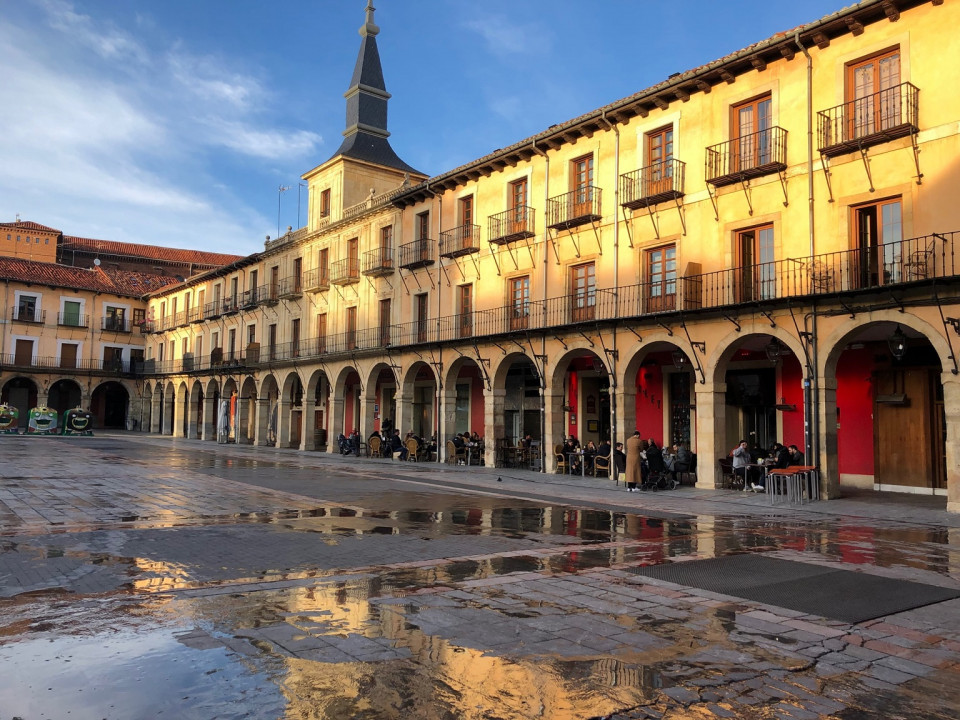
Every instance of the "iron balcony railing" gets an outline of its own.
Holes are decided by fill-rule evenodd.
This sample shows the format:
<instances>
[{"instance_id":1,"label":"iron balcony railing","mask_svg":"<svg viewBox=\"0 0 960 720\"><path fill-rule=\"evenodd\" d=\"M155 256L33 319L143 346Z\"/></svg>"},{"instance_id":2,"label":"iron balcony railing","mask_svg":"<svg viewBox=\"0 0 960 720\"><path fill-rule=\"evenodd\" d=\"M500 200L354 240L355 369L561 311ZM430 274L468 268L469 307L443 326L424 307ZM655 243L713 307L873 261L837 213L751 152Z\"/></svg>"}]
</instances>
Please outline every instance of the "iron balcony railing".
<instances>
[{"instance_id":1,"label":"iron balcony railing","mask_svg":"<svg viewBox=\"0 0 960 720\"><path fill-rule=\"evenodd\" d=\"M187 311L181 311L176 313L172 316L171 325L174 328L184 326L188 324L188 315Z\"/></svg>"},{"instance_id":2,"label":"iron balcony railing","mask_svg":"<svg viewBox=\"0 0 960 720\"><path fill-rule=\"evenodd\" d=\"M818 149L824 155L830 157L886 142L893 139L919 132L918 117L919 89L908 82L900 84L826 110L818 112Z\"/></svg>"},{"instance_id":3,"label":"iron balcony railing","mask_svg":"<svg viewBox=\"0 0 960 720\"><path fill-rule=\"evenodd\" d=\"M503 245L535 236L535 211L533 207L521 206L488 217L488 243Z\"/></svg>"},{"instance_id":4,"label":"iron balcony railing","mask_svg":"<svg viewBox=\"0 0 960 720\"><path fill-rule=\"evenodd\" d=\"M205 319L204 314L204 306L198 305L191 308L187 311L187 317L188 323L196 323L201 322Z\"/></svg>"},{"instance_id":5,"label":"iron balcony railing","mask_svg":"<svg viewBox=\"0 0 960 720\"><path fill-rule=\"evenodd\" d=\"M303 276L302 285L305 290L312 292L325 291L329 289L330 285L330 275L328 267L318 267L305 272Z\"/></svg>"},{"instance_id":6,"label":"iron balcony railing","mask_svg":"<svg viewBox=\"0 0 960 720\"><path fill-rule=\"evenodd\" d=\"M596 222L602 219L601 208L601 188L593 186L585 186L564 194L548 199L547 204L546 221L547 227L557 229L568 229L585 224Z\"/></svg>"},{"instance_id":7,"label":"iron balcony railing","mask_svg":"<svg viewBox=\"0 0 960 720\"><path fill-rule=\"evenodd\" d=\"M440 233L439 251L440 257L453 258L478 252L480 240L480 225L466 224L449 229Z\"/></svg>"},{"instance_id":8,"label":"iron balcony railing","mask_svg":"<svg viewBox=\"0 0 960 720\"><path fill-rule=\"evenodd\" d=\"M0 354L0 367L23 369L43 369L72 370L89 372L122 373L126 374L136 371L136 362L111 358L105 359L63 358L44 356L20 357L14 354Z\"/></svg>"},{"instance_id":9,"label":"iron balcony railing","mask_svg":"<svg viewBox=\"0 0 960 720\"><path fill-rule=\"evenodd\" d=\"M525 301L499 307L355 330L274 346L272 353L262 348L256 357L228 357L221 351L207 359L193 359L193 368L199 370L241 365L253 368L265 362L288 362L367 350L376 353L384 348L459 341L478 338L515 335L521 337L531 330L555 330L583 324L594 326L599 322L760 303L895 287L957 277L955 246L960 232L947 232L808 257L792 258L685 276L669 274L658 280L617 288L590 288L540 301ZM171 372L181 371L176 364Z\"/></svg>"},{"instance_id":10,"label":"iron balcony railing","mask_svg":"<svg viewBox=\"0 0 960 720\"><path fill-rule=\"evenodd\" d=\"M85 314L67 313L59 312L57 315L57 322L58 326L64 327L85 328L89 327L89 316Z\"/></svg>"},{"instance_id":11,"label":"iron balcony railing","mask_svg":"<svg viewBox=\"0 0 960 720\"><path fill-rule=\"evenodd\" d=\"M380 247L372 250L368 251L363 254L363 266L362 271L364 275L376 277L393 274L395 270L393 250L392 247Z\"/></svg>"},{"instance_id":12,"label":"iron balcony railing","mask_svg":"<svg viewBox=\"0 0 960 720\"><path fill-rule=\"evenodd\" d=\"M728 185L744 180L782 171L787 168L787 131L781 127L775 126L768 129L742 136L726 142L711 146L706 149L706 159L705 176L706 182L717 187Z\"/></svg>"},{"instance_id":13,"label":"iron balcony railing","mask_svg":"<svg viewBox=\"0 0 960 720\"><path fill-rule=\"evenodd\" d=\"M142 320L138 325L142 334L147 334L157 332L159 329L158 324L154 321L146 320Z\"/></svg>"},{"instance_id":14,"label":"iron balcony railing","mask_svg":"<svg viewBox=\"0 0 960 720\"><path fill-rule=\"evenodd\" d=\"M360 277L359 268L359 258L347 258L336 261L331 265L330 274L330 282L335 285L346 285L359 282Z\"/></svg>"},{"instance_id":15,"label":"iron balcony railing","mask_svg":"<svg viewBox=\"0 0 960 720\"><path fill-rule=\"evenodd\" d=\"M294 275L279 280L278 292L280 299L292 299L301 296L303 292L303 280L302 275Z\"/></svg>"},{"instance_id":16,"label":"iron balcony railing","mask_svg":"<svg viewBox=\"0 0 960 720\"><path fill-rule=\"evenodd\" d=\"M404 244L399 247L399 266L404 269L412 270L429 266L434 264L436 260L435 248L435 244L432 239L422 238L412 242Z\"/></svg>"},{"instance_id":17,"label":"iron balcony railing","mask_svg":"<svg viewBox=\"0 0 960 720\"><path fill-rule=\"evenodd\" d=\"M132 329L129 321L125 317L109 316L105 316L101 318L101 330L111 332L130 333Z\"/></svg>"},{"instance_id":18,"label":"iron balcony railing","mask_svg":"<svg viewBox=\"0 0 960 720\"><path fill-rule=\"evenodd\" d=\"M19 306L11 307L11 320L21 322L35 324L43 324L45 321L45 311L38 308L34 308Z\"/></svg>"},{"instance_id":19,"label":"iron balcony railing","mask_svg":"<svg viewBox=\"0 0 960 720\"><path fill-rule=\"evenodd\" d=\"M620 175L620 204L630 209L642 208L683 197L685 184L685 163L676 159L671 159Z\"/></svg>"}]
</instances>

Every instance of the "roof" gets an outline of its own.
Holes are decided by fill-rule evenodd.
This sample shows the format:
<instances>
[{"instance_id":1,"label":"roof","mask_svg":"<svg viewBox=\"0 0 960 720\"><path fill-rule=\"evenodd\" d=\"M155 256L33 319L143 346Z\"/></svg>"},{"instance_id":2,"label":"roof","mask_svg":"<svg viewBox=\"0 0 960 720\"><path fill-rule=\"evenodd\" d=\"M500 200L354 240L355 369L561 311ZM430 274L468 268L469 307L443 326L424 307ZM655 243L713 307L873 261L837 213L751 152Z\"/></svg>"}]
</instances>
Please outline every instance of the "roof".
<instances>
[{"instance_id":1,"label":"roof","mask_svg":"<svg viewBox=\"0 0 960 720\"><path fill-rule=\"evenodd\" d=\"M53 287L92 291L137 298L168 285L177 283L177 278L146 273L101 268L87 269L9 257L0 257L0 280L37 284Z\"/></svg>"},{"instance_id":2,"label":"roof","mask_svg":"<svg viewBox=\"0 0 960 720\"><path fill-rule=\"evenodd\" d=\"M12 223L0 223L0 227L5 228L17 229L55 233L59 234L60 230L48 227L35 222L25 221L17 221Z\"/></svg>"},{"instance_id":3,"label":"roof","mask_svg":"<svg viewBox=\"0 0 960 720\"><path fill-rule=\"evenodd\" d=\"M77 251L97 254L143 258L187 265L218 266L234 262L244 256L183 249L171 248L142 244L84 238L65 235L61 247L62 251Z\"/></svg>"}]
</instances>

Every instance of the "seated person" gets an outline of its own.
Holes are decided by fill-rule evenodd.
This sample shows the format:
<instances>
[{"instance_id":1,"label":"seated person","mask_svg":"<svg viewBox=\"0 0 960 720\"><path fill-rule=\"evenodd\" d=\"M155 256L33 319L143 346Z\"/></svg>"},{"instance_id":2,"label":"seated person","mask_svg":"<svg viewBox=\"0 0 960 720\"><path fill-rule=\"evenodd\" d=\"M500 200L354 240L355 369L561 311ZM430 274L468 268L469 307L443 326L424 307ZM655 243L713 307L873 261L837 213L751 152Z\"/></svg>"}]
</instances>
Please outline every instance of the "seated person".
<instances>
[{"instance_id":1,"label":"seated person","mask_svg":"<svg viewBox=\"0 0 960 720\"><path fill-rule=\"evenodd\" d=\"M392 453L396 454L399 453L399 460L407 460L408 452L400 436L400 431L397 427L393 432L390 445Z\"/></svg>"},{"instance_id":2,"label":"seated person","mask_svg":"<svg viewBox=\"0 0 960 720\"><path fill-rule=\"evenodd\" d=\"M616 442L613 452L613 460L618 472L622 474L626 472L626 456L624 450L624 446L622 442Z\"/></svg>"},{"instance_id":3,"label":"seated person","mask_svg":"<svg viewBox=\"0 0 960 720\"><path fill-rule=\"evenodd\" d=\"M352 452L356 456L360 456L360 437L359 429L355 428L351 434L349 439Z\"/></svg>"},{"instance_id":4,"label":"seated person","mask_svg":"<svg viewBox=\"0 0 960 720\"><path fill-rule=\"evenodd\" d=\"M600 444L597 448L596 453L599 456L610 457L612 449L609 439L603 439Z\"/></svg>"},{"instance_id":5,"label":"seated person","mask_svg":"<svg viewBox=\"0 0 960 720\"><path fill-rule=\"evenodd\" d=\"M753 475L750 471L750 465L752 460L748 445L746 440L741 440L737 446L731 450L733 472L735 476L741 478L744 484L744 489L747 490L753 488Z\"/></svg>"},{"instance_id":6,"label":"seated person","mask_svg":"<svg viewBox=\"0 0 960 720\"><path fill-rule=\"evenodd\" d=\"M589 441L583 449L583 460L585 464L585 472L592 472L594 459L597 454L597 447L593 441Z\"/></svg>"},{"instance_id":7,"label":"seated person","mask_svg":"<svg viewBox=\"0 0 960 720\"><path fill-rule=\"evenodd\" d=\"M795 466L805 466L805 461L804 454L800 451L796 445L790 445L788 449L790 465Z\"/></svg>"},{"instance_id":8,"label":"seated person","mask_svg":"<svg viewBox=\"0 0 960 720\"><path fill-rule=\"evenodd\" d=\"M685 444L681 442L674 445L674 453L668 469L673 473L674 479L677 479L677 474L688 472L692 464L692 454Z\"/></svg>"},{"instance_id":9,"label":"seated person","mask_svg":"<svg viewBox=\"0 0 960 720\"><path fill-rule=\"evenodd\" d=\"M792 464L790 458L790 454L787 448L780 443L774 443L772 454L771 454L774 461L773 467L777 469L784 469Z\"/></svg>"}]
</instances>

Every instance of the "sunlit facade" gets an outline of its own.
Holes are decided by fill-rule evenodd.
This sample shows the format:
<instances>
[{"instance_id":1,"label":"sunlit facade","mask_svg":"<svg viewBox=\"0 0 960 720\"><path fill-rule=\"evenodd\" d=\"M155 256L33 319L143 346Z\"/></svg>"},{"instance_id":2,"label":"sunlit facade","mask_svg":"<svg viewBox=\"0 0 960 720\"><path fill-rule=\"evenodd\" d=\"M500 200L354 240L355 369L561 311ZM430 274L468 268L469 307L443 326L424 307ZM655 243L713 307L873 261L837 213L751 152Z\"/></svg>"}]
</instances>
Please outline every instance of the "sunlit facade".
<instances>
[{"instance_id":1,"label":"sunlit facade","mask_svg":"<svg viewBox=\"0 0 960 720\"><path fill-rule=\"evenodd\" d=\"M949 82L952 46L942 35L960 19L960 9L946 2L866 1L688 72L440 175L427 177L401 161L387 143L386 100L371 7L349 91L345 142L332 158L302 176L309 186L309 225L267 242L263 251L155 294L150 299L145 391L151 431L213 440L219 401L230 399L229 436L237 442L330 451L338 434L357 429L365 438L384 421L440 441L466 429L484 436L487 465L506 463L508 449L528 434L543 444L545 470L554 468L553 448L566 434L587 440L622 439L636 428L659 443L687 442L698 456L697 485L716 488L725 482L719 462L742 437L759 447L795 443L820 468L823 497L836 497L842 486L947 494L950 510L960 510L960 381L954 345L960 343L954 254L959 104Z\"/></svg>"}]
</instances>

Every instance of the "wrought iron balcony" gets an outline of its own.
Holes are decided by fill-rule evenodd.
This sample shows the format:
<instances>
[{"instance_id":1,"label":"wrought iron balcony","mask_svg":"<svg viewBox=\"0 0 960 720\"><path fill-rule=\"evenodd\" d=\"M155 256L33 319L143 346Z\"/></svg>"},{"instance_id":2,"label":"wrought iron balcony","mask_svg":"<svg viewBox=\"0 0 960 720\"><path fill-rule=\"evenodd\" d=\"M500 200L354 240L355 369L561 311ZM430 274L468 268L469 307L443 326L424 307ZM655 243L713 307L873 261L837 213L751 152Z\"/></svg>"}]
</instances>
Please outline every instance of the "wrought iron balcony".
<instances>
[{"instance_id":1,"label":"wrought iron balcony","mask_svg":"<svg viewBox=\"0 0 960 720\"><path fill-rule=\"evenodd\" d=\"M46 369L59 371L68 370L74 370L86 373L95 372L100 372L112 374L128 374L135 371L135 363L115 358L99 359L58 357L9 354L1 354L0 359L0 367L12 368Z\"/></svg>"},{"instance_id":2,"label":"wrought iron balcony","mask_svg":"<svg viewBox=\"0 0 960 720\"><path fill-rule=\"evenodd\" d=\"M101 318L101 330L109 332L130 333L132 329L130 323L125 317L115 316L105 316Z\"/></svg>"},{"instance_id":3,"label":"wrought iron balcony","mask_svg":"<svg viewBox=\"0 0 960 720\"><path fill-rule=\"evenodd\" d=\"M330 282L335 285L343 286L359 282L360 276L358 258L347 258L336 261L331 265L330 274Z\"/></svg>"},{"instance_id":4,"label":"wrought iron balcony","mask_svg":"<svg viewBox=\"0 0 960 720\"><path fill-rule=\"evenodd\" d=\"M89 316L84 314L58 312L57 321L58 326L64 327L85 328L89 327Z\"/></svg>"},{"instance_id":5,"label":"wrought iron balcony","mask_svg":"<svg viewBox=\"0 0 960 720\"><path fill-rule=\"evenodd\" d=\"M188 313L185 311L180 311L172 316L172 323L171 327L180 327L184 326L188 324Z\"/></svg>"},{"instance_id":6,"label":"wrought iron balcony","mask_svg":"<svg viewBox=\"0 0 960 720\"><path fill-rule=\"evenodd\" d=\"M831 157L887 142L891 140L919 132L918 119L918 102L919 90L909 82L900 84L826 110L818 112L818 148L823 155Z\"/></svg>"},{"instance_id":7,"label":"wrought iron balcony","mask_svg":"<svg viewBox=\"0 0 960 720\"><path fill-rule=\"evenodd\" d=\"M435 242L431 239L423 238L401 245L399 249L399 266L404 269L412 270L429 266L434 264L436 260L435 251Z\"/></svg>"},{"instance_id":8,"label":"wrought iron balcony","mask_svg":"<svg viewBox=\"0 0 960 720\"><path fill-rule=\"evenodd\" d=\"M585 224L596 222L602 219L601 208L601 188L592 186L586 186L547 200L547 227L557 229L569 229Z\"/></svg>"},{"instance_id":9,"label":"wrought iron balcony","mask_svg":"<svg viewBox=\"0 0 960 720\"><path fill-rule=\"evenodd\" d=\"M187 317L188 323L197 323L201 322L205 319L204 314L204 308L198 305L199 306L192 307L187 313Z\"/></svg>"},{"instance_id":10,"label":"wrought iron balcony","mask_svg":"<svg viewBox=\"0 0 960 720\"><path fill-rule=\"evenodd\" d=\"M235 314L241 309L241 299L240 294L236 296L226 297L220 301L220 313L224 315Z\"/></svg>"},{"instance_id":11,"label":"wrought iron balcony","mask_svg":"<svg viewBox=\"0 0 960 720\"><path fill-rule=\"evenodd\" d=\"M203 318L206 320L213 319L223 314L223 300L215 300L205 304L203 308Z\"/></svg>"},{"instance_id":12,"label":"wrought iron balcony","mask_svg":"<svg viewBox=\"0 0 960 720\"><path fill-rule=\"evenodd\" d=\"M300 297L303 292L303 287L302 276L298 275L294 275L281 279L279 283L278 294L281 299L294 299Z\"/></svg>"},{"instance_id":13,"label":"wrought iron balcony","mask_svg":"<svg viewBox=\"0 0 960 720\"><path fill-rule=\"evenodd\" d=\"M717 188L750 179L786 170L787 131L781 127L776 126L743 136L706 148L705 181Z\"/></svg>"},{"instance_id":14,"label":"wrought iron balcony","mask_svg":"<svg viewBox=\"0 0 960 720\"><path fill-rule=\"evenodd\" d=\"M460 226L441 232L439 246L439 253L441 257L454 258L473 253L479 252L480 230L480 225L469 224Z\"/></svg>"},{"instance_id":15,"label":"wrought iron balcony","mask_svg":"<svg viewBox=\"0 0 960 720\"><path fill-rule=\"evenodd\" d=\"M503 245L535 236L535 211L533 207L521 206L488 217L488 242L499 245Z\"/></svg>"},{"instance_id":16,"label":"wrought iron balcony","mask_svg":"<svg viewBox=\"0 0 960 720\"><path fill-rule=\"evenodd\" d=\"M620 176L620 204L630 209L644 208L663 202L677 199L684 196L685 178L685 163L676 159L665 160Z\"/></svg>"},{"instance_id":17,"label":"wrought iron balcony","mask_svg":"<svg viewBox=\"0 0 960 720\"><path fill-rule=\"evenodd\" d=\"M304 273L302 284L305 289L310 292L318 292L328 290L330 286L330 275L328 267L318 267Z\"/></svg>"},{"instance_id":18,"label":"wrought iron balcony","mask_svg":"<svg viewBox=\"0 0 960 720\"><path fill-rule=\"evenodd\" d=\"M378 277L393 274L395 270L393 251L392 247L381 247L363 253L363 267L362 271L364 275Z\"/></svg>"},{"instance_id":19,"label":"wrought iron balcony","mask_svg":"<svg viewBox=\"0 0 960 720\"><path fill-rule=\"evenodd\" d=\"M18 322L34 324L43 324L45 321L45 311L38 308L33 308L21 306L11 307L11 319Z\"/></svg>"}]
</instances>

